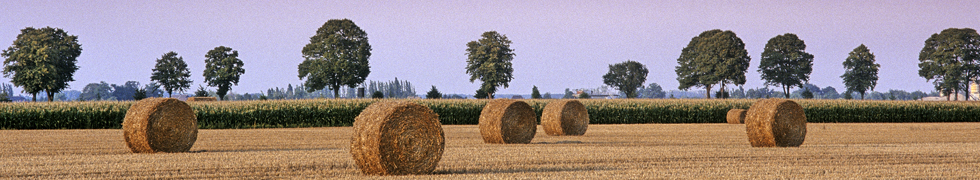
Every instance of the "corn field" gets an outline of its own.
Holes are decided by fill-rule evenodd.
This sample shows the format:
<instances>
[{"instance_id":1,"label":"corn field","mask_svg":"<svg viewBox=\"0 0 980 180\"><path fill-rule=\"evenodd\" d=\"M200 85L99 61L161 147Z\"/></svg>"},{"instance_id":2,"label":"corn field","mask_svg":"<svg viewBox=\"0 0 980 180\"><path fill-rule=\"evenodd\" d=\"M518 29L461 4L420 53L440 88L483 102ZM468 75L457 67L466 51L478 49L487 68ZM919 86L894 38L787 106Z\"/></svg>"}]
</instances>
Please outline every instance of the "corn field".
<instances>
[{"instance_id":1,"label":"corn field","mask_svg":"<svg viewBox=\"0 0 980 180\"><path fill-rule=\"evenodd\" d=\"M366 99L319 99L311 100L230 101L220 102L187 102L196 112L200 128L210 129L350 126L358 114L369 105L380 100ZM980 122L980 103L968 102L879 101L835 100L794 100L804 108L808 122ZM617 100L582 100L590 115L591 124L674 123L724 123L727 111L732 108L747 109L756 101L741 99L730 100L654 99L621 99ZM99 101L101 102L0 103L0 129L107 129L119 128L132 101ZM409 100L429 107L436 113L443 124L477 124L480 113L488 100L428 100L415 99ZM545 105L554 100L525 100L540 116Z\"/></svg>"}]
</instances>

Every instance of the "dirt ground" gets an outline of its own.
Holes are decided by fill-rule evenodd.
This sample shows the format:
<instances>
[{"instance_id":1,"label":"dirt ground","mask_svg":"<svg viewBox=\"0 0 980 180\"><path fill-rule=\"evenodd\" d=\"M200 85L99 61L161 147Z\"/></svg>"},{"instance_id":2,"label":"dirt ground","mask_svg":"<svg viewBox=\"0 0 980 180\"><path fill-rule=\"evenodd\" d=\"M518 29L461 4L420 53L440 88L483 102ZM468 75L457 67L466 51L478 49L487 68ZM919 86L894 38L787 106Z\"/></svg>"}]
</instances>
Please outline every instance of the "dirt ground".
<instances>
[{"instance_id":1,"label":"dirt ground","mask_svg":"<svg viewBox=\"0 0 980 180\"><path fill-rule=\"evenodd\" d=\"M744 125L716 124L660 124L590 125L585 136L549 136L539 127L532 144L483 144L476 125L445 125L446 147L441 161L432 175L380 177L360 175L349 153L351 127L279 129L201 130L197 142L189 153L132 154L124 143L121 130L0 130L0 179L122 179L145 178L153 179L194 178L260 179L299 178L333 179L338 178L480 179L519 178L544 179L749 179L837 179L976 178L980 171L980 123L889 123L867 124L857 123L835 124L809 123L805 144L796 148L752 148L747 140Z\"/></svg>"}]
</instances>

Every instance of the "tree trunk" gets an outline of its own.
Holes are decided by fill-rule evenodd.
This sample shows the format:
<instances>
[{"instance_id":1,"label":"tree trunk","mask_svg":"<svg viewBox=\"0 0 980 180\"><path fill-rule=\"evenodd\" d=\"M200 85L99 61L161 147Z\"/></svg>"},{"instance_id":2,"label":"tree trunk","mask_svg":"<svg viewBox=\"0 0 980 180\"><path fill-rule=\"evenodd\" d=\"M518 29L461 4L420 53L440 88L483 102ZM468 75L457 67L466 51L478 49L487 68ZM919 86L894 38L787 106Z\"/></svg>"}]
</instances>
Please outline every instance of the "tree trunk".
<instances>
[{"instance_id":1,"label":"tree trunk","mask_svg":"<svg viewBox=\"0 0 980 180\"><path fill-rule=\"evenodd\" d=\"M32 93L32 102L36 102L37 98L36 95L37 97L37 93Z\"/></svg>"},{"instance_id":2,"label":"tree trunk","mask_svg":"<svg viewBox=\"0 0 980 180\"><path fill-rule=\"evenodd\" d=\"M339 86L333 86L332 89L334 93L334 99L338 99L339 97Z\"/></svg>"},{"instance_id":3,"label":"tree trunk","mask_svg":"<svg viewBox=\"0 0 980 180\"><path fill-rule=\"evenodd\" d=\"M710 97L711 91L711 85L705 85L706 89L706 99L711 99L711 95Z\"/></svg>"},{"instance_id":4,"label":"tree trunk","mask_svg":"<svg viewBox=\"0 0 980 180\"><path fill-rule=\"evenodd\" d=\"M720 93L717 95L715 96L720 96L722 100L723 99L727 99L726 95L725 97L726 92L725 87L725 83L721 83L720 86Z\"/></svg>"},{"instance_id":5,"label":"tree trunk","mask_svg":"<svg viewBox=\"0 0 980 180\"><path fill-rule=\"evenodd\" d=\"M865 92L861 92L861 100L864 100L865 98Z\"/></svg>"},{"instance_id":6,"label":"tree trunk","mask_svg":"<svg viewBox=\"0 0 980 180\"><path fill-rule=\"evenodd\" d=\"M790 98L790 91L789 93L790 86L786 85L783 86L784 93L784 97L788 99Z\"/></svg>"},{"instance_id":7,"label":"tree trunk","mask_svg":"<svg viewBox=\"0 0 980 180\"><path fill-rule=\"evenodd\" d=\"M54 93L50 91L47 91L48 99L47 97L48 101L49 102L53 102L54 97Z\"/></svg>"}]
</instances>

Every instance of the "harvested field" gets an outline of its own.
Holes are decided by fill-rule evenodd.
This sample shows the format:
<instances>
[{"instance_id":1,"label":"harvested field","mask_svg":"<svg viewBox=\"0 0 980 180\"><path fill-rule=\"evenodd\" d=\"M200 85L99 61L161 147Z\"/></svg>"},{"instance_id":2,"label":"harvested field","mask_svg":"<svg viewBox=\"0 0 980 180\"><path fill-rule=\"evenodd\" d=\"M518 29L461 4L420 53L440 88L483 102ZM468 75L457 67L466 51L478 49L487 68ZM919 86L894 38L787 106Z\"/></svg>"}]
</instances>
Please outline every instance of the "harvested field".
<instances>
[{"instance_id":1,"label":"harvested field","mask_svg":"<svg viewBox=\"0 0 980 180\"><path fill-rule=\"evenodd\" d=\"M663 178L734 179L753 178L776 179L802 179L853 178L862 179L951 178L973 178L980 173L980 123L808 123L807 138L800 148L753 148L748 142L743 124L658 124L590 125L589 132L583 136L547 136L540 127L531 144L483 144L477 125L444 125L446 146L443 156L433 175L382 177L390 178L429 179L514 178L581 179L632 178L636 179ZM103 179L162 178L366 178L356 168L349 152L352 127L324 128L201 130L190 153L131 154L123 141L122 130L0 130L0 179L53 179L80 178Z\"/></svg>"}]
</instances>

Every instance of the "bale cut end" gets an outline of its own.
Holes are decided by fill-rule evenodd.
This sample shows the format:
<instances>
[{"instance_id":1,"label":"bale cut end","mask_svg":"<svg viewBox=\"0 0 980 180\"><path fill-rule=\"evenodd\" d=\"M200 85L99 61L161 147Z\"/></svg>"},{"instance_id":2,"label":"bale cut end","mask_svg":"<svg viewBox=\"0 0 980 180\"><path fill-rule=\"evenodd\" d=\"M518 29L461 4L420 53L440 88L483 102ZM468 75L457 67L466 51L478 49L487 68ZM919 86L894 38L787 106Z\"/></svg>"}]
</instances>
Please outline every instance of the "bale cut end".
<instances>
[{"instance_id":1,"label":"bale cut end","mask_svg":"<svg viewBox=\"0 0 980 180\"><path fill-rule=\"evenodd\" d=\"M541 122L542 127L547 134L555 136L569 135L573 135L577 136L584 135L589 125L589 115L587 110L581 102L577 100L558 100L547 104L542 113Z\"/></svg>"},{"instance_id":2,"label":"bale cut end","mask_svg":"<svg viewBox=\"0 0 980 180\"><path fill-rule=\"evenodd\" d=\"M445 146L443 130L437 114L427 107L411 102L402 102L384 101L371 104L357 116L353 125L354 132L351 141L351 153L356 164L363 174L370 175L390 175L431 174L440 160Z\"/></svg>"},{"instance_id":3,"label":"bale cut end","mask_svg":"<svg viewBox=\"0 0 980 180\"><path fill-rule=\"evenodd\" d=\"M806 133L806 117L803 108L798 104L793 101L784 99L767 99L758 101L751 106L746 115L745 123L748 138L753 147L798 147L804 142Z\"/></svg>"},{"instance_id":4,"label":"bale cut end","mask_svg":"<svg viewBox=\"0 0 980 180\"><path fill-rule=\"evenodd\" d=\"M531 142L536 132L537 125L536 120L536 115L533 109L525 102L507 99L499 99L488 102L481 112L479 122L480 132L485 143L491 143L495 144L506 143L521 143L526 144Z\"/></svg>"},{"instance_id":5,"label":"bale cut end","mask_svg":"<svg viewBox=\"0 0 980 180\"><path fill-rule=\"evenodd\" d=\"M125 141L132 152L137 153L178 152L188 152L197 139L198 130L196 114L190 106L183 102L173 98L147 98L132 105L128 110L124 119L123 125Z\"/></svg>"},{"instance_id":6,"label":"bale cut end","mask_svg":"<svg viewBox=\"0 0 980 180\"><path fill-rule=\"evenodd\" d=\"M727 123L732 124L741 124L745 123L745 121L747 110L743 109L733 109L729 110L726 117Z\"/></svg>"}]
</instances>

